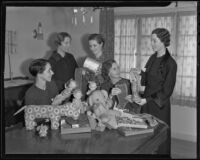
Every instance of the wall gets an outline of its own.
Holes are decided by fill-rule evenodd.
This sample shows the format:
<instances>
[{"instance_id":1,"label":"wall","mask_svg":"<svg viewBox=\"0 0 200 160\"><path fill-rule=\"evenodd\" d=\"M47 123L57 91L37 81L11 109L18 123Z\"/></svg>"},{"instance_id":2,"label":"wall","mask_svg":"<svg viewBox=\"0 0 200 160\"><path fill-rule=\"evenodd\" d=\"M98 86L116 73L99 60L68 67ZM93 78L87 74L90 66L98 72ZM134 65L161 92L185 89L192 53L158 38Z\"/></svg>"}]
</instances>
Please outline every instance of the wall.
<instances>
[{"instance_id":1,"label":"wall","mask_svg":"<svg viewBox=\"0 0 200 160\"><path fill-rule=\"evenodd\" d=\"M185 106L179 106L175 105L177 106L171 106L171 133L172 137L185 140L196 142L197 138L197 112L196 108L193 108ZM119 7L115 9L115 15L122 15L135 14L133 15L140 14L169 13L175 11L173 10L182 11L192 11L196 10L197 6L197 3L193 1L184 2L178 1L178 6L175 10L175 3L171 3L170 5L163 8L164 7Z\"/></svg>"},{"instance_id":2,"label":"wall","mask_svg":"<svg viewBox=\"0 0 200 160\"><path fill-rule=\"evenodd\" d=\"M171 107L171 131L172 137L176 138L190 141L195 142L197 141L197 112L196 108L193 108L185 106L178 106L176 105Z\"/></svg>"},{"instance_id":3,"label":"wall","mask_svg":"<svg viewBox=\"0 0 200 160\"><path fill-rule=\"evenodd\" d=\"M48 58L51 53L52 49L55 48L52 40L55 36L55 32L65 31L70 33L72 37L72 42L71 51L74 55L77 60L81 57L86 56L88 51L87 47L82 46L84 41L84 45L87 45L87 41L85 38L85 34L92 33L99 33L99 11L94 12L94 23L92 24L86 22L86 24L78 23L80 24L76 26L72 25L72 12L71 8L67 7L7 7L6 14L6 29L11 30L17 30L17 53L12 55L11 56L11 64L13 75L13 77L18 77L31 76L28 72L27 67L30 61L31 60L37 58ZM32 37L32 32L37 26L38 22L42 22L43 29L44 35L44 40L37 40ZM8 55L5 55L5 65L4 78L9 78L9 74ZM77 17L80 22L82 17Z\"/></svg>"}]
</instances>

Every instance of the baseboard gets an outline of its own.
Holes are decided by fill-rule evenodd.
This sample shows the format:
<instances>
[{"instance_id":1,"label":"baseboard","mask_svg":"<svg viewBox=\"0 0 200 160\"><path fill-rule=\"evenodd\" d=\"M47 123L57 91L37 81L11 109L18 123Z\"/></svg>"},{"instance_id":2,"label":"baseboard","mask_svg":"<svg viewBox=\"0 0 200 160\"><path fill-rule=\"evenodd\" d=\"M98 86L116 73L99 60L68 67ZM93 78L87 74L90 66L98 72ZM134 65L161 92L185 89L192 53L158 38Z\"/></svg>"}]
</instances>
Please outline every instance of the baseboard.
<instances>
[{"instance_id":1,"label":"baseboard","mask_svg":"<svg viewBox=\"0 0 200 160\"><path fill-rule=\"evenodd\" d=\"M197 137L195 135L183 134L184 133L171 132L171 137L174 138L184 140L193 142L197 142Z\"/></svg>"}]
</instances>

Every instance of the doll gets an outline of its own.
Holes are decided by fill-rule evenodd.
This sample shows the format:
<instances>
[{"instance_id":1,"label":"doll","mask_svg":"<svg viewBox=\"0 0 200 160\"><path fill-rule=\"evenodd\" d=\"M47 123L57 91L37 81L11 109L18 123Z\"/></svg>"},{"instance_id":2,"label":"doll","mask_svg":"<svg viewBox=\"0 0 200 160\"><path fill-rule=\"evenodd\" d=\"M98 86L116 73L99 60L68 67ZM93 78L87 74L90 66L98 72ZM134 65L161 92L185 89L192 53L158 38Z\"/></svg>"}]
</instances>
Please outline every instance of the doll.
<instances>
[{"instance_id":1,"label":"doll","mask_svg":"<svg viewBox=\"0 0 200 160\"><path fill-rule=\"evenodd\" d=\"M89 89L86 94L88 95L93 91L97 89L97 84L93 81L89 81Z\"/></svg>"},{"instance_id":2,"label":"doll","mask_svg":"<svg viewBox=\"0 0 200 160\"><path fill-rule=\"evenodd\" d=\"M77 84L75 80L71 79L65 84L65 89L53 99L52 100L52 105L58 105L62 103L65 99L70 97L72 93L72 92L76 87L77 89Z\"/></svg>"},{"instance_id":3,"label":"doll","mask_svg":"<svg viewBox=\"0 0 200 160\"><path fill-rule=\"evenodd\" d=\"M82 104L85 103L81 101L81 98L83 95L80 89L76 89L75 91L74 89L73 95L74 97L72 101L72 104L75 109L78 110L79 113L84 113L86 110L86 105Z\"/></svg>"}]
</instances>

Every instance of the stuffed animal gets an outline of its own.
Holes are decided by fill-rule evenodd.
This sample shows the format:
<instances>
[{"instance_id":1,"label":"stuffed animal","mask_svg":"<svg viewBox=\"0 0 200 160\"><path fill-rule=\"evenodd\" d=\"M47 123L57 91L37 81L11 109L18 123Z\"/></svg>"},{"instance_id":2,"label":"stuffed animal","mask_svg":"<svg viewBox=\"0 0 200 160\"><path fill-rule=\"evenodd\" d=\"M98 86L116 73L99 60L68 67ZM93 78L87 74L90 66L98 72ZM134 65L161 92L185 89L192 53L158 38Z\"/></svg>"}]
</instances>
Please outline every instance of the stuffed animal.
<instances>
[{"instance_id":1,"label":"stuffed animal","mask_svg":"<svg viewBox=\"0 0 200 160\"><path fill-rule=\"evenodd\" d=\"M116 128L117 126L117 124L115 120L115 116L120 116L122 112L110 109L112 106L113 100L108 97L108 93L104 90L94 90L90 95L88 99L89 106L91 107L91 110L86 112L88 114L90 121L90 123L91 123L94 125L90 128L100 131L104 131L106 126L109 128ZM93 119L93 122L91 122L92 121Z\"/></svg>"},{"instance_id":2,"label":"stuffed animal","mask_svg":"<svg viewBox=\"0 0 200 160\"><path fill-rule=\"evenodd\" d=\"M51 129L58 129L59 127L59 121L61 117L62 116L66 116L71 117L76 120L79 115L80 114L72 104L73 103L66 103L63 105L57 105L59 106L51 105L28 105L24 107L25 109L25 126L27 130L33 130L36 124L35 119L38 118L50 118L51 122Z\"/></svg>"}]
</instances>

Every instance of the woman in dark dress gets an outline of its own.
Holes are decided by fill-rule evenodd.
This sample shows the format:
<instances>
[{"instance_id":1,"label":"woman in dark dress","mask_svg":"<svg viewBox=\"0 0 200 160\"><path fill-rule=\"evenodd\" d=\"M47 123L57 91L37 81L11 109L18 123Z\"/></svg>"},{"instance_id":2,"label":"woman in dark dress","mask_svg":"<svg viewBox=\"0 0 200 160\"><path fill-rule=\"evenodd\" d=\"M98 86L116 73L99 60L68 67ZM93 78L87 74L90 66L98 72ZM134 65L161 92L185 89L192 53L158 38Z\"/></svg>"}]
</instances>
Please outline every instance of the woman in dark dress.
<instances>
[{"instance_id":1,"label":"woman in dark dress","mask_svg":"<svg viewBox=\"0 0 200 160\"><path fill-rule=\"evenodd\" d=\"M55 50L49 59L49 61L52 67L52 69L54 73L53 77L52 77L55 81L59 91L60 92L63 90L66 83L68 81L71 79L74 79L75 70L78 66L78 65L73 55L70 53L68 51L71 44L71 39L72 41L71 35L66 32L62 32L58 33L56 42L57 46L57 50Z\"/></svg>"},{"instance_id":2,"label":"woman in dark dress","mask_svg":"<svg viewBox=\"0 0 200 160\"><path fill-rule=\"evenodd\" d=\"M156 52L152 55L151 55L145 66L146 70L145 71L139 70L137 70L138 74L142 75L141 76L141 85L146 87L145 88L143 98L139 98L135 100L136 103L142 106L141 112L146 113L153 115L168 124L168 125L170 129L171 124L170 119L171 109L170 98L173 92L176 80L177 66L177 64L173 58L170 54L167 48L170 44L170 35L168 30L164 28L155 28L157 29L153 30L151 35L151 39L152 49ZM170 139L168 139L168 148L167 153L171 152L170 151ZM169 137L171 137L170 134L170 130L169 133Z\"/></svg>"}]
</instances>

